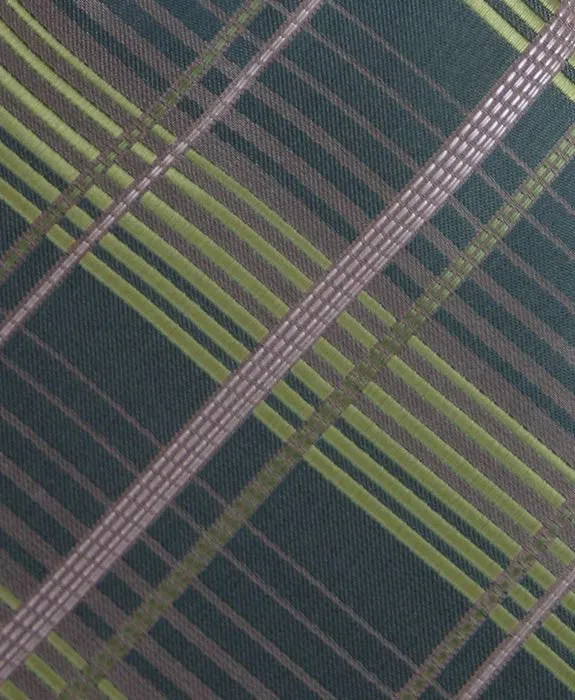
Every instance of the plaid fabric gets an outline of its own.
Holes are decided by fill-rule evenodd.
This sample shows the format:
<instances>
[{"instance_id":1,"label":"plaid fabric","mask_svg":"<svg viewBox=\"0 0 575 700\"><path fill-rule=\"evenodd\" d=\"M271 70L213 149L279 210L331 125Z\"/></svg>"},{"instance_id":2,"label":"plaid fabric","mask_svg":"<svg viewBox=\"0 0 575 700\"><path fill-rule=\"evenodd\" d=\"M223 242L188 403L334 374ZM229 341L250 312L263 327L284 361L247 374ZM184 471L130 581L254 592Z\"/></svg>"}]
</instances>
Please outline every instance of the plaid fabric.
<instances>
[{"instance_id":1,"label":"plaid fabric","mask_svg":"<svg viewBox=\"0 0 575 700\"><path fill-rule=\"evenodd\" d=\"M575 1L541 0L5 0L0 3L0 387L0 696L12 700L53 698L339 698L545 700L575 697L575 384Z\"/></svg>"}]
</instances>

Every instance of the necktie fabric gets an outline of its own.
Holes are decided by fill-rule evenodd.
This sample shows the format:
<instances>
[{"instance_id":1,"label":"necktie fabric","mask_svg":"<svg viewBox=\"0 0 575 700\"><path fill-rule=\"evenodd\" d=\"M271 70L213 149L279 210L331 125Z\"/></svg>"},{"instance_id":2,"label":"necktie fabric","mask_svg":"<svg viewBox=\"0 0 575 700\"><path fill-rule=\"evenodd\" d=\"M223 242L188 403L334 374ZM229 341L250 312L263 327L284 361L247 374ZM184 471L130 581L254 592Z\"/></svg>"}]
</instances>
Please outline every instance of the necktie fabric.
<instances>
[{"instance_id":1,"label":"necktie fabric","mask_svg":"<svg viewBox=\"0 0 575 700\"><path fill-rule=\"evenodd\" d=\"M575 9L572 2L275 2L6 0L0 15L3 48L0 162L2 213L0 338L3 394L1 451L0 692L6 697L393 697L571 697L575 686L572 576L573 386L573 55L575 51Z\"/></svg>"}]
</instances>

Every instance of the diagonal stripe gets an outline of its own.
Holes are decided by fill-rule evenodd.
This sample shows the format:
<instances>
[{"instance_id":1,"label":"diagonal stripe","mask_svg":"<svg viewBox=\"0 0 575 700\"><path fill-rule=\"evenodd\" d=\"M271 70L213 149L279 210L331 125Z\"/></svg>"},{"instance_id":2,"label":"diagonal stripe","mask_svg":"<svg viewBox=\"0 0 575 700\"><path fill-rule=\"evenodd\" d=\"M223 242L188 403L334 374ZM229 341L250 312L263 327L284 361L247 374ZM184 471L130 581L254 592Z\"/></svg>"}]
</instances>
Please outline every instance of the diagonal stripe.
<instances>
[{"instance_id":1,"label":"diagonal stripe","mask_svg":"<svg viewBox=\"0 0 575 700\"><path fill-rule=\"evenodd\" d=\"M216 37L209 49L200 59L183 72L174 85L148 110L132 120L115 139L114 148L107 152L103 151L91 163L87 173L80 173L67 189L52 203L12 245L5 253L0 261L0 284L16 269L41 241L50 228L66 215L90 188L94 182L99 181L116 162L120 154L128 151L163 119L178 102L207 72L217 57L222 54L237 36L241 28L251 20L262 6L263 0L248 0Z\"/></svg>"},{"instance_id":2,"label":"diagonal stripe","mask_svg":"<svg viewBox=\"0 0 575 700\"><path fill-rule=\"evenodd\" d=\"M366 362L349 375L343 389L336 389L310 419L316 421L317 430L311 431L305 426L290 438L273 460L262 470L201 539L184 561L144 604L82 674L92 682L97 684L149 628L153 623L209 564L218 552L249 519L262 502L288 474L324 431L327 424L331 425L360 394L381 368L406 347L410 339L421 331L424 324L489 254L535 202L545 187L555 180L575 155L575 127L571 127L538 166L532 178L525 180L513 196L511 204L505 204L473 239L462 253L415 303L401 321L396 322L386 338L371 350ZM471 260L473 268L462 276L456 271ZM80 681L70 686L68 698L73 699L75 690L83 686ZM334 402L338 406L336 414L331 407Z\"/></svg>"},{"instance_id":3,"label":"diagonal stripe","mask_svg":"<svg viewBox=\"0 0 575 700\"><path fill-rule=\"evenodd\" d=\"M4 345L9 339L41 305L57 286L65 280L79 262L106 234L110 227L114 225L144 193L148 191L197 140L212 128L215 122L223 117L235 103L244 91L249 89L264 69L276 55L320 7L324 0L305 0L300 7L274 36L267 47L246 66L206 113L197 120L191 131L172 145L163 156L158 158L146 174L142 176L95 221L86 234L58 264L46 275L17 307L0 328L0 348Z\"/></svg>"},{"instance_id":4,"label":"diagonal stripe","mask_svg":"<svg viewBox=\"0 0 575 700\"><path fill-rule=\"evenodd\" d=\"M492 653L480 668L458 694L458 700L473 700L487 687L516 654L527 639L542 623L575 583L575 566L571 566L563 576L541 597L536 605L497 648Z\"/></svg>"},{"instance_id":5,"label":"diagonal stripe","mask_svg":"<svg viewBox=\"0 0 575 700\"><path fill-rule=\"evenodd\" d=\"M130 546L188 481L209 459L286 372L385 265L473 172L524 113L557 73L575 47L575 25L571 11L574 3L570 0L550 25L512 66L478 108L375 222L256 352L225 384L174 440L68 559L4 628L0 637L0 679L6 679ZM278 37L286 41L320 4L316 2L306 4ZM223 95L227 99L215 105L206 116L216 120L239 88L237 80ZM264 59L265 51L240 77L242 88ZM11 331L28 316L27 306L21 306L11 320ZM55 285L80 256L76 248L65 268L58 267ZM37 289L26 301L35 310L34 298L42 300L46 293ZM135 187L128 202L124 199L122 213L139 196Z\"/></svg>"},{"instance_id":6,"label":"diagonal stripe","mask_svg":"<svg viewBox=\"0 0 575 700\"><path fill-rule=\"evenodd\" d=\"M417 700L435 680L463 646L523 577L528 574L537 564L534 552L547 550L564 527L572 525L574 517L575 493L573 493L555 513L551 521L544 525L530 540L525 546L520 549L507 566L474 603L472 607L464 614L453 628L428 656L416 672L407 682L399 692L399 700Z\"/></svg>"}]
</instances>

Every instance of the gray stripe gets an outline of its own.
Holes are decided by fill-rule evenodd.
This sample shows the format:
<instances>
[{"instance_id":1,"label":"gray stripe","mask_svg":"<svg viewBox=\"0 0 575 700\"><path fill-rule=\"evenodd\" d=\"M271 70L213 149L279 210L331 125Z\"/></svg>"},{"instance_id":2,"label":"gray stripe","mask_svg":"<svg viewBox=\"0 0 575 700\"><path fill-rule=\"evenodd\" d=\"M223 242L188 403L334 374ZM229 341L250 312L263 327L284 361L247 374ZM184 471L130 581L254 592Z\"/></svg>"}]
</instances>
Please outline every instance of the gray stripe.
<instances>
[{"instance_id":1,"label":"gray stripe","mask_svg":"<svg viewBox=\"0 0 575 700\"><path fill-rule=\"evenodd\" d=\"M0 328L0 348L19 329L61 282L65 280L84 256L104 237L107 232L153 184L161 178L165 173L204 133L208 132L216 121L222 118L239 98L242 93L249 88L274 57L320 7L324 0L306 0L288 22L283 25L270 42L268 47L253 60L248 65L212 106L195 124L191 131L171 146L162 157L157 159L154 164L143 177L138 178L122 198L113 202L94 223L89 229L85 237L72 247L71 251L45 277L17 307Z\"/></svg>"},{"instance_id":2,"label":"gray stripe","mask_svg":"<svg viewBox=\"0 0 575 700\"><path fill-rule=\"evenodd\" d=\"M497 86L440 150L312 291L286 318L244 365L236 372L152 464L87 538L2 631L0 647L0 680L5 680L132 544L197 471L201 468L289 369L362 290L471 174L524 113L562 67L575 45L575 23L567 22L574 2L568 2L557 17L505 74ZM306 5L279 38L287 39L320 4L311 2ZM244 83L237 82L223 94L229 102L249 77L243 72ZM228 103L221 101L209 112L210 125L223 111ZM113 215L121 215L138 194L134 187L131 201L123 200L123 209L113 206ZM28 315L25 306L10 322L17 325ZM77 248L67 259L75 263L79 256ZM58 266L56 285L65 271ZM46 292L39 288L36 298L42 299ZM265 53L252 66L262 65ZM168 168L175 156L170 150ZM101 222L107 224L112 212ZM177 152L188 148L187 141Z\"/></svg>"},{"instance_id":3,"label":"gray stripe","mask_svg":"<svg viewBox=\"0 0 575 700\"><path fill-rule=\"evenodd\" d=\"M519 650L530 634L538 628L575 583L575 566L571 566L567 571L564 576L548 589L531 611L516 628L492 653L472 678L463 688L458 695L458 700L472 700L477 697L513 657Z\"/></svg>"}]
</instances>

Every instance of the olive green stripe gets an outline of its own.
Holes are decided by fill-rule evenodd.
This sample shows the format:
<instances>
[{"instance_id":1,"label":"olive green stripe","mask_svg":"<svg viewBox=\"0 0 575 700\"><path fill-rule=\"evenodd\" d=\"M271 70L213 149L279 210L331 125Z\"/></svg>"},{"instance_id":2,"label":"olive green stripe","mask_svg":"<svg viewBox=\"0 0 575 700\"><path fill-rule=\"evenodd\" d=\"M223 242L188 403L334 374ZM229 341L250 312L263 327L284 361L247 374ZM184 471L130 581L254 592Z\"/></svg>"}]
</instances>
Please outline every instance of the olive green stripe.
<instances>
[{"instance_id":1,"label":"olive green stripe","mask_svg":"<svg viewBox=\"0 0 575 700\"><path fill-rule=\"evenodd\" d=\"M111 235L102 241L102 246L147 282L159 294L188 318L237 361L244 360L249 352L226 331L159 273ZM447 416L452 422L468 432L479 445L498 459L501 464L514 471L521 478L554 503L562 497L474 422L405 364L396 358L390 366L393 371ZM515 503L510 497L471 467L464 458L438 438L388 397L383 395L384 410L392 410L394 419L409 430L462 476L498 504L501 509L532 529L537 526L537 521ZM13 170L20 173L24 180L48 199L55 189L30 167L0 144L0 158ZM274 390L274 394L288 405L299 417L308 418L312 408L282 381ZM80 227L88 226L90 218L75 207L70 214L71 220ZM199 364L215 378L219 374L209 369L208 355L204 352ZM367 393L377 405L382 392L375 386ZM341 370L341 358L337 357L334 363L336 369ZM373 346L376 341L372 335L369 345ZM101 206L106 206L106 202L97 202Z\"/></svg>"},{"instance_id":2,"label":"olive green stripe","mask_svg":"<svg viewBox=\"0 0 575 700\"><path fill-rule=\"evenodd\" d=\"M416 700L435 681L457 653L491 614L497 605L513 592L524 576L533 574L532 569L538 565L533 550L545 552L565 527L575 525L575 493L553 515L553 519L542 527L516 555L509 564L490 585L429 655L405 684L399 693L400 700Z\"/></svg>"},{"instance_id":3,"label":"olive green stripe","mask_svg":"<svg viewBox=\"0 0 575 700\"><path fill-rule=\"evenodd\" d=\"M484 0L462 0L498 34L519 53L523 53L529 44L529 39L525 37L513 27L492 7ZM546 24L536 13L522 3L515 0L503 0L507 5L516 12L531 29L538 32ZM569 99L575 102L575 83L563 73L559 73L553 79L554 85ZM575 66L575 57L571 57L568 61L570 65ZM558 6L549 8L557 11Z\"/></svg>"},{"instance_id":4,"label":"olive green stripe","mask_svg":"<svg viewBox=\"0 0 575 700\"><path fill-rule=\"evenodd\" d=\"M296 286L304 291L312 284L296 267L289 262L252 230L218 203L178 173L170 171L167 179L173 179L174 183L229 227L233 227L237 234L251 245ZM261 287L255 296L260 302L264 302L275 315L281 317L288 308L260 284L259 286L252 277L248 283ZM337 320L351 335L364 345L368 333L346 313ZM362 293L359 300L378 315L389 320L389 314ZM109 172L115 171L116 175L114 179L126 186L131 180L130 176L116 168L112 168ZM212 165L209 173L219 179L227 187L234 181L226 175L222 181L220 171ZM330 361L333 350L320 341L315 348L318 353L325 351L324 359ZM507 425L512 425L515 433L522 441L526 439L525 433L517 423L509 419ZM547 458L556 456L532 437L530 441L541 453L545 453ZM153 160L154 154L138 144L139 153L148 163ZM189 223L178 215L179 232L189 230ZM238 264L228 257L226 272L238 271ZM572 470L555 457L554 462L569 472ZM438 360L437 356L426 350L427 360ZM477 389L468 393L476 398L483 398ZM488 405L492 413L500 412L491 401ZM462 378L451 370L451 381L455 378L461 382ZM205 169L207 161L200 158L199 165ZM192 161L200 157L190 152L189 156ZM238 280L243 287L247 284L245 276L243 280ZM245 193L235 191L239 196ZM28 97L29 103L34 98ZM449 368L445 364L442 369Z\"/></svg>"},{"instance_id":5,"label":"olive green stripe","mask_svg":"<svg viewBox=\"0 0 575 700\"><path fill-rule=\"evenodd\" d=\"M0 284L4 281L25 259L39 244L50 228L61 220L83 196L95 182L100 182L102 178L118 159L120 155L133 147L139 139L144 138L176 105L182 96L186 93L206 74L213 63L230 45L239 33L240 29L248 23L262 7L263 0L250 0L232 17L228 25L219 32L205 53L193 64L182 72L171 88L148 110L137 117L117 135L112 149L107 152L101 152L90 164L88 172L79 174L72 184L53 201L48 209L37 218L23 235L19 237L5 253L0 261ZM10 47L16 48L15 35L0 21L1 34ZM93 106L85 100L79 107L89 111ZM60 84L65 82L58 78Z\"/></svg>"},{"instance_id":6,"label":"olive green stripe","mask_svg":"<svg viewBox=\"0 0 575 700\"><path fill-rule=\"evenodd\" d=\"M382 367L405 348L410 338L423 327L424 323L473 271L517 222L520 218L520 212L530 207L542 191L541 184L530 179L515 193L513 201L517 208L506 204L478 234L462 253L416 302L401 322L396 323L388 336L371 350L369 361L353 369L343 382L343 387L334 389L326 400L301 429L292 435L278 453L258 474L199 540L192 551L136 612L83 674L86 682L96 682L105 676L199 573L204 570L225 544L255 512L259 506L291 471L303 456L309 461L312 446L327 429L326 438L336 432L330 427L360 396ZM485 555L478 557L474 549L473 554L485 564L488 559ZM548 157L553 156L564 143L560 142ZM328 459L319 453L319 461L325 465ZM548 169L537 173L549 179ZM420 512L429 518L429 511L422 508ZM468 595L470 590L467 584L461 584ZM443 534L448 533L449 528L442 524ZM441 519L433 516L437 528ZM495 568L491 567L490 576L496 575ZM537 527L536 523L530 522L530 528ZM396 494L401 490L395 482ZM461 571L456 577L464 576Z\"/></svg>"},{"instance_id":7,"label":"olive green stripe","mask_svg":"<svg viewBox=\"0 0 575 700\"><path fill-rule=\"evenodd\" d=\"M46 685L58 694L68 685L65 680L57 674L41 659L37 655L33 655L26 661L26 667ZM47 638L48 643L74 668L80 670L88 665L87 661L57 633L51 632ZM6 586L0 585L0 601L6 605L13 611L19 610L21 602ZM6 681L0 688L0 694L9 699L18 700L29 697L23 693L10 681ZM112 700L128 700L121 692L108 680L106 684L99 684L99 689Z\"/></svg>"},{"instance_id":8,"label":"olive green stripe","mask_svg":"<svg viewBox=\"0 0 575 700\"><path fill-rule=\"evenodd\" d=\"M510 453L443 397L426 382L399 360L391 364L391 370L426 397L453 422L470 434L477 443L525 480L542 492L545 497L553 502L559 495ZM273 298L266 305L280 318L288 308L259 282L240 275L240 265L232 258L221 251L215 255L217 246L173 210L165 205L153 195L147 195L144 199L144 204L165 220L178 225L179 234L190 232L192 242L198 247L200 236L203 243L199 246L202 251L217 262L229 273L235 271L237 280L243 283L261 301L266 299L266 293ZM343 314L339 323L364 346L371 347L377 340L350 316ZM227 342L221 343L221 333L215 331L207 333L237 360L244 359L241 345L227 333ZM512 224L519 218L519 211L516 207L523 206L527 201L520 191L512 201L515 206L505 204L499 215ZM334 350L325 343L316 345L316 351L339 370L343 367L341 356L331 357ZM95 187L87 195L101 209L109 204L110 198ZM142 241L142 227L132 216L124 218L126 229ZM27 136L32 139L13 119L6 118L7 128L20 140ZM542 191L541 186L528 181L525 188L537 197ZM544 181L551 179L551 171L539 168L538 176ZM321 396L327 387L318 388L317 378L310 388ZM34 171L27 166L21 166L27 168L27 174L24 179L30 183L34 180ZM57 190L49 185L49 191L41 191L44 197L51 199ZM260 340L264 334L263 327L259 327L255 339ZM173 292L160 292L167 299L173 298ZM299 363L294 369L296 375L301 374L302 369ZM206 318L204 323L216 328L213 322ZM565 159L559 163L555 157L554 163L559 167ZM76 224L86 226L74 218ZM159 247L155 241L154 253ZM243 316L244 320L249 316L246 311ZM142 242L150 248L150 243ZM249 332L254 330L252 323ZM44 158L49 159L47 152Z\"/></svg>"},{"instance_id":9,"label":"olive green stripe","mask_svg":"<svg viewBox=\"0 0 575 700\"><path fill-rule=\"evenodd\" d=\"M561 497L535 474L531 472L507 450L493 440L460 411L404 364L397 360L391 364L393 370L449 417L456 424L469 431L479 444L508 468L514 468L517 474L536 488L548 486L543 494L556 504ZM408 414L396 405L393 417L417 436L444 461L456 467L461 475L481 490L509 514L515 514L516 521L525 523L532 530L538 523L532 518L508 496L470 466L464 459ZM179 302L173 286L154 270L145 264L146 270L142 271L141 261L111 236L106 246L141 276L148 279L158 292L190 318L222 347L238 360L244 359L247 351L208 316L192 305L195 314L185 310L191 306L183 294ZM312 409L294 392L282 383L273 391L299 415L306 418ZM23 164L25 179L30 185L34 185L39 177L29 166ZM519 215L515 208L506 213L510 220L517 219ZM72 218L77 225L85 226L87 222ZM377 404L377 399L373 394L380 391L374 386L370 391ZM516 196L517 204L527 204L521 197ZM337 370L341 365L341 357L334 362ZM126 251L136 262L126 260ZM389 407L392 403L384 396L384 401ZM85 213L77 211L80 216L86 218ZM536 196L540 190L535 190L532 194ZM478 249L471 251L478 256ZM212 376L219 376L211 370Z\"/></svg>"}]
</instances>

